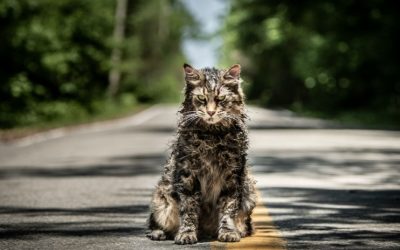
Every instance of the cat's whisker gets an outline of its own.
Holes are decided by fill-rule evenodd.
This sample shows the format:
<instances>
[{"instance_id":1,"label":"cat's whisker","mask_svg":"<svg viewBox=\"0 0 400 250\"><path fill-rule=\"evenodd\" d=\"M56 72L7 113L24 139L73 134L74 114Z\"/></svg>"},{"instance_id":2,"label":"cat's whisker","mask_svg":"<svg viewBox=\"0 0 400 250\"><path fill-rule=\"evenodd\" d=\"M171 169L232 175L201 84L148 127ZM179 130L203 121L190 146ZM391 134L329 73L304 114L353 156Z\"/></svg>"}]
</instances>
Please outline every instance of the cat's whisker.
<instances>
[{"instance_id":1,"label":"cat's whisker","mask_svg":"<svg viewBox=\"0 0 400 250\"><path fill-rule=\"evenodd\" d=\"M224 118L226 117L227 118L231 120L232 121L236 121L234 122L238 123L239 126L244 126L244 123L241 119L230 114L226 114Z\"/></svg>"},{"instance_id":2,"label":"cat's whisker","mask_svg":"<svg viewBox=\"0 0 400 250\"><path fill-rule=\"evenodd\" d=\"M189 125L197 118L195 117L192 118L185 121L186 126L187 125Z\"/></svg>"},{"instance_id":3,"label":"cat's whisker","mask_svg":"<svg viewBox=\"0 0 400 250\"><path fill-rule=\"evenodd\" d=\"M191 114L193 115L189 115L185 117L182 121L183 124L188 125L189 122L189 125L192 121L200 117L197 116L199 115Z\"/></svg>"},{"instance_id":4,"label":"cat's whisker","mask_svg":"<svg viewBox=\"0 0 400 250\"><path fill-rule=\"evenodd\" d=\"M191 114L196 113L198 113L198 111L187 111L189 112L180 113L183 115Z\"/></svg>"},{"instance_id":5,"label":"cat's whisker","mask_svg":"<svg viewBox=\"0 0 400 250\"><path fill-rule=\"evenodd\" d=\"M199 124L198 123L201 119L199 116L197 120L196 118L195 125Z\"/></svg>"},{"instance_id":6,"label":"cat's whisker","mask_svg":"<svg viewBox=\"0 0 400 250\"><path fill-rule=\"evenodd\" d=\"M196 116L196 114L191 114L183 116L183 119L187 119L190 118L194 116Z\"/></svg>"},{"instance_id":7,"label":"cat's whisker","mask_svg":"<svg viewBox=\"0 0 400 250\"><path fill-rule=\"evenodd\" d=\"M196 113L189 113L191 114L187 114L182 117L190 117L198 114Z\"/></svg>"},{"instance_id":8,"label":"cat's whisker","mask_svg":"<svg viewBox=\"0 0 400 250\"><path fill-rule=\"evenodd\" d=\"M189 118L191 119L187 119L182 122L182 124L186 125L195 118Z\"/></svg>"},{"instance_id":9,"label":"cat's whisker","mask_svg":"<svg viewBox=\"0 0 400 250\"><path fill-rule=\"evenodd\" d=\"M237 120L238 119L230 114L225 114L225 118L226 117L233 120Z\"/></svg>"},{"instance_id":10,"label":"cat's whisker","mask_svg":"<svg viewBox=\"0 0 400 250\"><path fill-rule=\"evenodd\" d=\"M194 122L196 125L200 119L200 117L197 117L193 119L188 125L190 125Z\"/></svg>"}]
</instances>

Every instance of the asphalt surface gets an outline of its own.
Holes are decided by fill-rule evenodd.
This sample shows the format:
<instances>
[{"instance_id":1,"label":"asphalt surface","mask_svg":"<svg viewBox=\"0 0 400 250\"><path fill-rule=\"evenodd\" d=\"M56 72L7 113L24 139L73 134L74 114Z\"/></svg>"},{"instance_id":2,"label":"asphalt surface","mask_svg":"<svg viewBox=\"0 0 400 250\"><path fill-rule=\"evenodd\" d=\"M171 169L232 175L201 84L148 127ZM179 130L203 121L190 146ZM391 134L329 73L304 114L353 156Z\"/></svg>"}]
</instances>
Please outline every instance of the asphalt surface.
<instances>
[{"instance_id":1,"label":"asphalt surface","mask_svg":"<svg viewBox=\"0 0 400 250\"><path fill-rule=\"evenodd\" d=\"M204 241L192 246L175 246L172 241L156 242L148 240L145 236L148 206L153 188L158 180L168 152L168 146L173 140L177 107L159 105L132 117L116 121L88 126L71 131L62 129L24 139L11 144L0 144L0 249L210 249L213 243ZM261 203L266 206L288 249L400 249L400 132L372 130L344 129L325 121L296 117L289 113L250 108L250 159L261 197Z\"/></svg>"}]
</instances>

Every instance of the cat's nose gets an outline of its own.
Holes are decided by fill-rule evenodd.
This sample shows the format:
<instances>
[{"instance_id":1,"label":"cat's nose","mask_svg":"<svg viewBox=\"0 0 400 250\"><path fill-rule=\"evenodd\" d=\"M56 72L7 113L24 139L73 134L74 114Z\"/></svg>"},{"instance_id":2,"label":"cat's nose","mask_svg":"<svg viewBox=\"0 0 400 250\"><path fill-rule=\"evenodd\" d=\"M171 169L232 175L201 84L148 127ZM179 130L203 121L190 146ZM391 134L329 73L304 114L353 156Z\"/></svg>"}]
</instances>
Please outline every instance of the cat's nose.
<instances>
[{"instance_id":1,"label":"cat's nose","mask_svg":"<svg viewBox=\"0 0 400 250\"><path fill-rule=\"evenodd\" d=\"M216 112L217 111L207 111L207 113L208 113L210 117L214 115Z\"/></svg>"}]
</instances>

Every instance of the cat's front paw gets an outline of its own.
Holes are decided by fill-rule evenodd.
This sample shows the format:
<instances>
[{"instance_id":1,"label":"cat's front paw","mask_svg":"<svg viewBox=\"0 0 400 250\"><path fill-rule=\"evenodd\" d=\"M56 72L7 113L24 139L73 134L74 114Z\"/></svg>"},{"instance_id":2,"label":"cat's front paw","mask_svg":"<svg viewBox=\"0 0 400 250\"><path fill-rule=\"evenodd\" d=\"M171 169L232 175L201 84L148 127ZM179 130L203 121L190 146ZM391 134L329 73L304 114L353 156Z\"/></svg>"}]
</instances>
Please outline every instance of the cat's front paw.
<instances>
[{"instance_id":1,"label":"cat's front paw","mask_svg":"<svg viewBox=\"0 0 400 250\"><path fill-rule=\"evenodd\" d=\"M154 230L149 233L145 235L152 240L163 241L161 240L166 240L166 235L164 231L160 230Z\"/></svg>"},{"instance_id":2,"label":"cat's front paw","mask_svg":"<svg viewBox=\"0 0 400 250\"><path fill-rule=\"evenodd\" d=\"M224 242L239 242L241 238L238 232L234 231L221 231L223 232L219 232L218 239L219 241Z\"/></svg>"},{"instance_id":3,"label":"cat's front paw","mask_svg":"<svg viewBox=\"0 0 400 250\"><path fill-rule=\"evenodd\" d=\"M185 244L192 244L197 243L197 236L195 232L185 232L183 233L178 233L175 238L175 243L178 244L182 245Z\"/></svg>"}]
</instances>

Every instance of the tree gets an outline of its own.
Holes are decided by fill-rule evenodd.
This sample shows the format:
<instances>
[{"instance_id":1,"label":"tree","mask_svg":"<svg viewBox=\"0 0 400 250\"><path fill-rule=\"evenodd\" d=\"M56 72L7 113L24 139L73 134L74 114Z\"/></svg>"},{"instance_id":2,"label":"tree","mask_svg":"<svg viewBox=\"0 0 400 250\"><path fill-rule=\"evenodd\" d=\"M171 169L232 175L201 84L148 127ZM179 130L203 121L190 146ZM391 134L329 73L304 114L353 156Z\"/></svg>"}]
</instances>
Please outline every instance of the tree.
<instances>
[{"instance_id":1,"label":"tree","mask_svg":"<svg viewBox=\"0 0 400 250\"><path fill-rule=\"evenodd\" d=\"M125 23L127 8L127 0L117 0L117 4L115 14L115 20L114 31L113 36L115 45L112 51L111 60L111 67L109 75L108 96L113 97L118 90L121 74L119 67L120 65L122 53L121 45L123 41L124 37Z\"/></svg>"},{"instance_id":2,"label":"tree","mask_svg":"<svg viewBox=\"0 0 400 250\"><path fill-rule=\"evenodd\" d=\"M397 76L397 61L399 38L399 29L397 24L399 19L394 1L373 0L365 1L346 0L334 1L286 1L238 0L232 2L232 7L225 24L225 53L245 62L244 72L248 72L250 83L248 90L249 99L264 105L275 107L302 108L331 113L336 113L348 110L368 110L376 112L387 112L398 115L400 110L400 83Z\"/></svg>"},{"instance_id":3,"label":"tree","mask_svg":"<svg viewBox=\"0 0 400 250\"><path fill-rule=\"evenodd\" d=\"M101 112L111 106L130 106L138 102L170 101L178 98L181 87L181 65L184 60L181 44L187 29L196 25L180 0L144 0L132 1L122 0L117 1L111 0L94 1L88 0L43 0L39 1L23 0L2 0L0 4L0 84L0 128L20 126L63 119L85 117ZM111 103L107 96L113 96Z\"/></svg>"}]
</instances>

